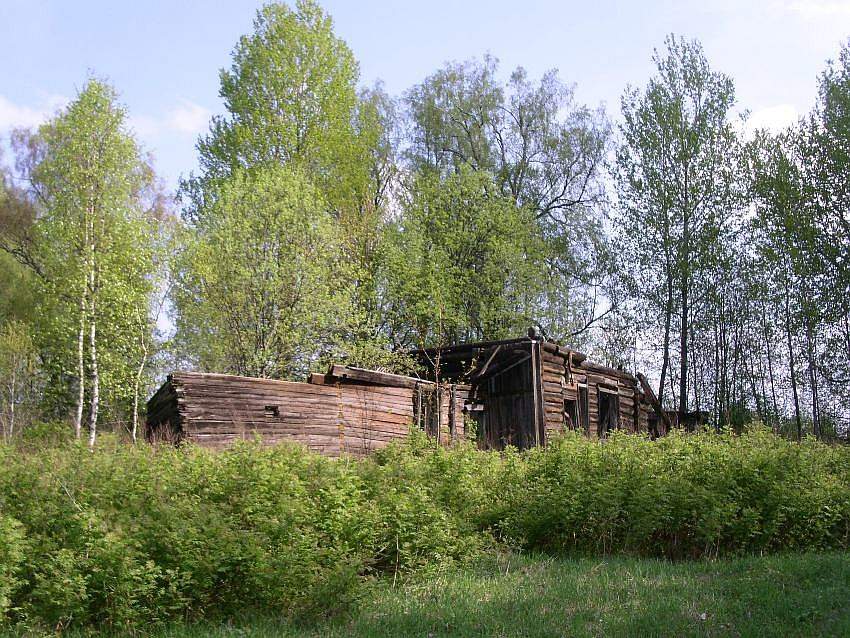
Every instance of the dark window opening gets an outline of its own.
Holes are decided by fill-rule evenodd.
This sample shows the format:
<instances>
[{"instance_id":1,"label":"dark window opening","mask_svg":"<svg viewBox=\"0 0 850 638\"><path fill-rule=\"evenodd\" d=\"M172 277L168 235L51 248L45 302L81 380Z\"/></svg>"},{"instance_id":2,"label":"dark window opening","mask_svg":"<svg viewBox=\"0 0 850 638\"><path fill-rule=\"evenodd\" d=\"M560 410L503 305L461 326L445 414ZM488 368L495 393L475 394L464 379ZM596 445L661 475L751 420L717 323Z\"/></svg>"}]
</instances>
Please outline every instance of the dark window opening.
<instances>
[{"instance_id":1,"label":"dark window opening","mask_svg":"<svg viewBox=\"0 0 850 638\"><path fill-rule=\"evenodd\" d=\"M579 389L579 404L578 406L581 428L585 433L589 433L590 428L589 417L589 413L588 390L586 386L581 386Z\"/></svg>"},{"instance_id":2,"label":"dark window opening","mask_svg":"<svg viewBox=\"0 0 850 638\"><path fill-rule=\"evenodd\" d=\"M564 416L565 428L571 430L575 430L579 428L578 403L576 399L564 399Z\"/></svg>"},{"instance_id":3,"label":"dark window opening","mask_svg":"<svg viewBox=\"0 0 850 638\"><path fill-rule=\"evenodd\" d=\"M598 395L599 405L599 426L598 430L600 438L606 436L608 432L612 431L619 426L619 397L617 393L605 390L600 387Z\"/></svg>"},{"instance_id":4,"label":"dark window opening","mask_svg":"<svg viewBox=\"0 0 850 638\"><path fill-rule=\"evenodd\" d=\"M279 406L275 405L267 405L264 407L265 415L271 417L279 417L280 415Z\"/></svg>"},{"instance_id":5,"label":"dark window opening","mask_svg":"<svg viewBox=\"0 0 850 638\"><path fill-rule=\"evenodd\" d=\"M440 422L438 393L434 386L430 386L418 385L415 390L413 395L414 407L414 422L416 427L424 431L431 436L437 436L439 432Z\"/></svg>"}]
</instances>

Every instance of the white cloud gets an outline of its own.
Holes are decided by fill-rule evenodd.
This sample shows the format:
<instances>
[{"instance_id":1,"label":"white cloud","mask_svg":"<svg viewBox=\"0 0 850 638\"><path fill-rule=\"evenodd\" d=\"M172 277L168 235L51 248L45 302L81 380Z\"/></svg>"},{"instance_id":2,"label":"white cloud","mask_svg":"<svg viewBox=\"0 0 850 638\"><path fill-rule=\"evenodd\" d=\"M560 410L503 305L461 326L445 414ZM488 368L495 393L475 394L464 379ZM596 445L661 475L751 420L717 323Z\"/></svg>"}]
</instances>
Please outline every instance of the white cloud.
<instances>
[{"instance_id":1,"label":"white cloud","mask_svg":"<svg viewBox=\"0 0 850 638\"><path fill-rule=\"evenodd\" d=\"M136 134L143 138L150 138L165 134L172 133L194 136L198 135L206 129L212 114L209 110L186 99L180 99L179 104L169 110L161 117L139 114L131 115L129 119L129 126Z\"/></svg>"},{"instance_id":2,"label":"white cloud","mask_svg":"<svg viewBox=\"0 0 850 638\"><path fill-rule=\"evenodd\" d=\"M42 100L41 104L35 106L16 104L0 94L0 131L7 131L19 127L34 127L41 124L54 114L56 110L67 104L68 99L62 96L51 95Z\"/></svg>"},{"instance_id":3,"label":"white cloud","mask_svg":"<svg viewBox=\"0 0 850 638\"><path fill-rule=\"evenodd\" d=\"M131 114L128 119L128 127L137 135L143 138L152 137L158 135L162 129L162 123L156 118L144 115L133 115Z\"/></svg>"},{"instance_id":4,"label":"white cloud","mask_svg":"<svg viewBox=\"0 0 850 638\"><path fill-rule=\"evenodd\" d=\"M205 130L209 123L211 112L207 109L186 99L181 99L180 104L171 111L168 120L168 125L174 130L183 133L194 135L198 134Z\"/></svg>"},{"instance_id":5,"label":"white cloud","mask_svg":"<svg viewBox=\"0 0 850 638\"><path fill-rule=\"evenodd\" d=\"M756 110L751 113L746 123L746 130L751 133L759 129L766 129L773 133L777 133L797 121L799 114L795 106L788 104L780 104Z\"/></svg>"},{"instance_id":6,"label":"white cloud","mask_svg":"<svg viewBox=\"0 0 850 638\"><path fill-rule=\"evenodd\" d=\"M170 109L161 117L142 114L131 114L128 121L129 127L142 138L149 138L164 134L173 133L196 136L206 129L212 114L208 109L186 99L180 99L177 105ZM38 126L54 115L61 108L68 104L69 99L59 95L49 95L41 100L39 104L19 104L0 94L0 134L19 127L29 128Z\"/></svg>"}]
</instances>

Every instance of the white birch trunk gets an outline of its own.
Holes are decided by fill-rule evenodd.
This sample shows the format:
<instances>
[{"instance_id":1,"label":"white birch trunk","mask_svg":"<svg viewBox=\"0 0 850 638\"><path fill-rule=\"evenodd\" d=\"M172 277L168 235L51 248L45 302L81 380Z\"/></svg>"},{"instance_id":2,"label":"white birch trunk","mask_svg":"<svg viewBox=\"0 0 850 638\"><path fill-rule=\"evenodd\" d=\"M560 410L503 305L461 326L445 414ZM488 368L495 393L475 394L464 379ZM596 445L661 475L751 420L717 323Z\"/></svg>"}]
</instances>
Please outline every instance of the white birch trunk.
<instances>
[{"instance_id":1,"label":"white birch trunk","mask_svg":"<svg viewBox=\"0 0 850 638\"><path fill-rule=\"evenodd\" d=\"M86 301L86 286L84 285L81 295L80 302L80 318L78 334L77 351L77 366L78 392L73 421L75 437L78 441L81 437L81 432L83 409L85 397L85 370L84 351L85 329Z\"/></svg>"},{"instance_id":2,"label":"white birch trunk","mask_svg":"<svg viewBox=\"0 0 850 638\"><path fill-rule=\"evenodd\" d=\"M89 447L93 448L96 439L98 415L99 411L99 379L98 360L96 338L96 327L97 323L96 319L95 286L95 275L94 268L91 268L89 276L89 280L91 285L92 297L90 303L91 314L90 317L90 328L89 337L91 380L91 390L89 420Z\"/></svg>"},{"instance_id":3,"label":"white birch trunk","mask_svg":"<svg viewBox=\"0 0 850 638\"><path fill-rule=\"evenodd\" d=\"M138 427L138 415L139 393L139 388L141 379L146 363L148 352L147 340L143 336L142 341L142 358L136 374L134 390L133 410L131 436L133 444L137 443Z\"/></svg>"}]
</instances>

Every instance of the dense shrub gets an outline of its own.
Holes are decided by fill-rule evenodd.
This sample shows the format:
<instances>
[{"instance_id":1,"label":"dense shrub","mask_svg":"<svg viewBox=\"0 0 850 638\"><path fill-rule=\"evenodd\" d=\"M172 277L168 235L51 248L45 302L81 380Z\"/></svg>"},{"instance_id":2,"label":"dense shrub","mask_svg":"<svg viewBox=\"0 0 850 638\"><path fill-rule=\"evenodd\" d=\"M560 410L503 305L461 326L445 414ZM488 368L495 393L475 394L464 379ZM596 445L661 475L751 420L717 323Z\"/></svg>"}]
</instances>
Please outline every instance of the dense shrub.
<instances>
[{"instance_id":1,"label":"dense shrub","mask_svg":"<svg viewBox=\"0 0 850 638\"><path fill-rule=\"evenodd\" d=\"M797 445L756 427L744 435L706 433L686 435L676 433L654 442L635 436L616 434L603 444L572 435L524 455L521 471L506 486L506 502L495 522L503 535L517 544L540 549L575 550L583 552L625 552L673 557L687 557L800 548L850 547L850 448L826 446L810 440Z\"/></svg>"},{"instance_id":2,"label":"dense shrub","mask_svg":"<svg viewBox=\"0 0 850 638\"><path fill-rule=\"evenodd\" d=\"M174 618L229 617L253 608L290 615L331 613L357 597L371 577L441 567L474 556L497 541L524 548L588 553L617 552L684 557L799 548L847 548L850 544L850 449L807 441L797 445L758 429L740 436L721 434L673 435L655 443L636 436L616 435L604 443L569 435L540 450L486 454L466 445L444 450L420 435L362 461L326 459L294 446L265 447L243 443L226 452L124 446L107 438L94 453L70 443L52 447L0 447L0 622L56 627L77 625L122 628Z\"/></svg>"},{"instance_id":3,"label":"dense shrub","mask_svg":"<svg viewBox=\"0 0 850 638\"><path fill-rule=\"evenodd\" d=\"M11 596L20 583L18 576L19 571L24 560L23 530L21 525L15 520L7 516L0 514L0 625L10 610L11 606Z\"/></svg>"},{"instance_id":4,"label":"dense shrub","mask_svg":"<svg viewBox=\"0 0 850 638\"><path fill-rule=\"evenodd\" d=\"M416 568L438 566L469 556L480 544L481 535L441 489L426 480L428 463L461 467L447 458L455 454L475 458L474 452L434 452L420 439L368 462L328 459L294 446L263 447L257 444L241 444L221 454L194 448L175 449L125 446L106 439L93 453L75 444L40 449L0 447L0 614L9 621L62 627L68 625L129 626L177 617L230 616L254 607L287 614L328 613L350 601L366 577L385 571L400 573ZM452 484L455 502L463 486Z\"/></svg>"}]
</instances>

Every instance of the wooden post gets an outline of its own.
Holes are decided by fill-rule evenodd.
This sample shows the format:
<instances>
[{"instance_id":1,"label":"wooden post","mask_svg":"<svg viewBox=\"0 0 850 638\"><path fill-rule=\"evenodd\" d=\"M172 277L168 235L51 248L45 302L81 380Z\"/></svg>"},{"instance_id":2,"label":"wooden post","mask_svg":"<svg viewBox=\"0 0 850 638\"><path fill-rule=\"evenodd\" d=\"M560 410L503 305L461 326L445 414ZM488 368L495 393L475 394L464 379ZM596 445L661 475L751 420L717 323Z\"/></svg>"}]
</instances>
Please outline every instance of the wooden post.
<instances>
[{"instance_id":1,"label":"wooden post","mask_svg":"<svg viewBox=\"0 0 850 638\"><path fill-rule=\"evenodd\" d=\"M448 417L450 441L455 443L456 437L456 384L450 384L449 412Z\"/></svg>"},{"instance_id":2,"label":"wooden post","mask_svg":"<svg viewBox=\"0 0 850 638\"><path fill-rule=\"evenodd\" d=\"M342 403L342 394L341 385L337 380L336 387L338 430L338 436L339 454L342 455L345 451L345 430L344 417Z\"/></svg>"},{"instance_id":3,"label":"wooden post","mask_svg":"<svg viewBox=\"0 0 850 638\"><path fill-rule=\"evenodd\" d=\"M545 444L545 434L543 430L545 426L545 414L542 409L543 397L540 343L536 341L531 341L531 354L533 407L534 435L535 445L539 446Z\"/></svg>"}]
</instances>

